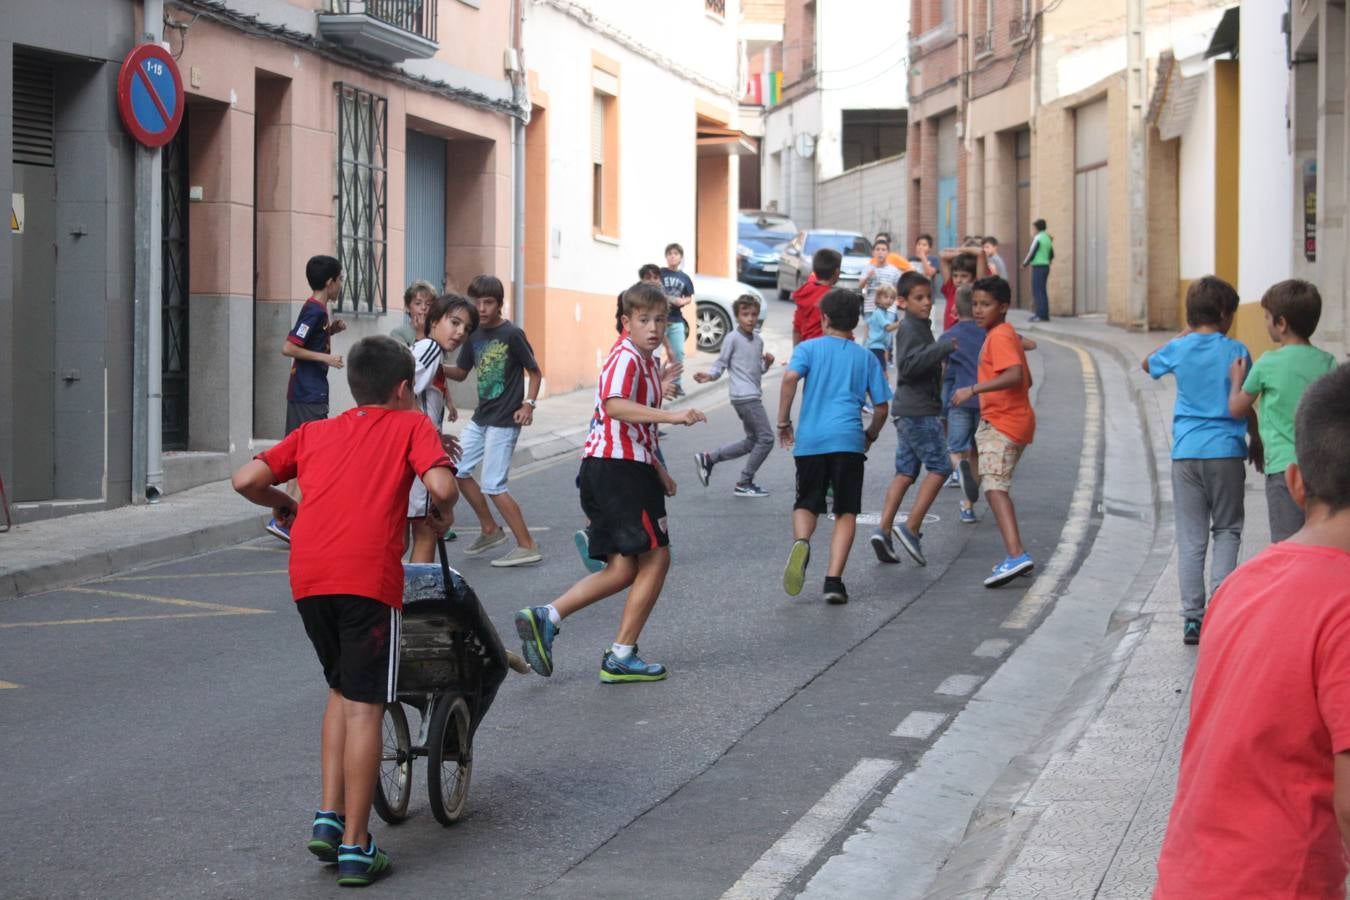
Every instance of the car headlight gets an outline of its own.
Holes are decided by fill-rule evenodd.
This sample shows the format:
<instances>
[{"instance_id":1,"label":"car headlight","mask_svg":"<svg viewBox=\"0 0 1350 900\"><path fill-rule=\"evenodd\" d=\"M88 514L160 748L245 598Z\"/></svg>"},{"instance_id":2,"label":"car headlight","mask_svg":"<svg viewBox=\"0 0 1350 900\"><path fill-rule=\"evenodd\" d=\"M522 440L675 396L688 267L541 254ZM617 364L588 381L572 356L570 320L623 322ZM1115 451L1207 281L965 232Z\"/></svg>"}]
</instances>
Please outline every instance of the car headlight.
<instances>
[{"instance_id":1,"label":"car headlight","mask_svg":"<svg viewBox=\"0 0 1350 900\"><path fill-rule=\"evenodd\" d=\"M753 255L752 250L747 246L743 244L737 244L737 255L740 257L749 257Z\"/></svg>"}]
</instances>

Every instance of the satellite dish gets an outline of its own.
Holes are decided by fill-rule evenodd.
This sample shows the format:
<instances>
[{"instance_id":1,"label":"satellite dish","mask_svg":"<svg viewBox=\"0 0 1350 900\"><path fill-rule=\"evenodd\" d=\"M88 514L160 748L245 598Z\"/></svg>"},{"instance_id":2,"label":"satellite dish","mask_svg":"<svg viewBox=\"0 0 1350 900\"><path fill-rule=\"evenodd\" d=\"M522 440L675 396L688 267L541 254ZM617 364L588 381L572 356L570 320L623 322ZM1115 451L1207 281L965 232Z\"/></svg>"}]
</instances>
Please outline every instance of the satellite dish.
<instances>
[{"instance_id":1,"label":"satellite dish","mask_svg":"<svg viewBox=\"0 0 1350 900\"><path fill-rule=\"evenodd\" d=\"M804 159L809 159L813 157L815 149L816 143L815 137L807 133L803 133L798 135L795 141L795 149L797 154Z\"/></svg>"}]
</instances>

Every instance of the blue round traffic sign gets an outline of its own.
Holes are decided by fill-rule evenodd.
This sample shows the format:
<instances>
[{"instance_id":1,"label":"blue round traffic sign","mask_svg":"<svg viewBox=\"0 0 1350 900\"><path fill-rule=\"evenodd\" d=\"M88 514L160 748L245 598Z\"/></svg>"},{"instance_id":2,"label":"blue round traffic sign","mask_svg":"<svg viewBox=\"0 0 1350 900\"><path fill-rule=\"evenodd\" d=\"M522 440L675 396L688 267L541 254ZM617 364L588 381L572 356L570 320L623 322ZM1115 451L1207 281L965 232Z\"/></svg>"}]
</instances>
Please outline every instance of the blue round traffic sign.
<instances>
[{"instance_id":1,"label":"blue round traffic sign","mask_svg":"<svg viewBox=\"0 0 1350 900\"><path fill-rule=\"evenodd\" d=\"M149 147L159 147L171 141L181 124L185 99L180 75L176 63L170 54L157 44L142 44L128 54L119 73L117 92L118 106L124 125L137 141Z\"/></svg>"}]
</instances>

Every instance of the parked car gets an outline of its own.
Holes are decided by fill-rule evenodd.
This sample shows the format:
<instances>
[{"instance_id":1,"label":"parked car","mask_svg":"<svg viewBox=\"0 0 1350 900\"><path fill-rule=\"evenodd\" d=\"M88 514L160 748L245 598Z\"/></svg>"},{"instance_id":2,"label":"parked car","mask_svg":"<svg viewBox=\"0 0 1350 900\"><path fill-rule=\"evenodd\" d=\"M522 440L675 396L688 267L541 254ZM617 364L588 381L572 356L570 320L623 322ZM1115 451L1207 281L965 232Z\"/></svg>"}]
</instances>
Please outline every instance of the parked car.
<instances>
[{"instance_id":1,"label":"parked car","mask_svg":"<svg viewBox=\"0 0 1350 900\"><path fill-rule=\"evenodd\" d=\"M738 278L745 282L760 284L773 284L776 280L779 256L782 249L797 233L798 229L790 219L779 213L767 211L748 211L740 213L738 229L737 268Z\"/></svg>"},{"instance_id":2,"label":"parked car","mask_svg":"<svg viewBox=\"0 0 1350 900\"><path fill-rule=\"evenodd\" d=\"M748 294L756 298L759 305L759 318L756 329L763 325L767 308L759 291L751 285L728 278L704 274L693 274L695 308L692 326L694 330L699 350L715 353L719 351L724 338L735 325L732 304L739 296Z\"/></svg>"},{"instance_id":3,"label":"parked car","mask_svg":"<svg viewBox=\"0 0 1350 900\"><path fill-rule=\"evenodd\" d=\"M812 259L815 252L826 247L839 251L842 256L841 272L837 286L856 290L863 270L871 257L871 242L863 234L848 231L821 229L800 231L783 249L780 255L776 282L780 299L789 299L792 292L806 282L812 271Z\"/></svg>"}]
</instances>

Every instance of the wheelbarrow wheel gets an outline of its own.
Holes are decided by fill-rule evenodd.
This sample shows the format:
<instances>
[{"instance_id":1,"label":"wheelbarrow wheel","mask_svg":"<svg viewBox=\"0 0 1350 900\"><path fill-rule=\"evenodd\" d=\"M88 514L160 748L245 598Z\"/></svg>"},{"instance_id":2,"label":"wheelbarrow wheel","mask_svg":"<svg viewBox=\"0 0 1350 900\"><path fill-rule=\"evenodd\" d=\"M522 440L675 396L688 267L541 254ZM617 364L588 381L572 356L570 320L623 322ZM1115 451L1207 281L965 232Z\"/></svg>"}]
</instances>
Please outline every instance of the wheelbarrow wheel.
<instances>
[{"instance_id":1,"label":"wheelbarrow wheel","mask_svg":"<svg viewBox=\"0 0 1350 900\"><path fill-rule=\"evenodd\" d=\"M401 823L407 817L412 785L412 764L413 758L408 720L401 703L395 702L386 704L382 724L382 746L380 768L374 796L374 807L380 818L391 825Z\"/></svg>"},{"instance_id":2,"label":"wheelbarrow wheel","mask_svg":"<svg viewBox=\"0 0 1350 900\"><path fill-rule=\"evenodd\" d=\"M444 697L436 705L430 725L428 739L428 780L429 798L434 816L442 825L450 826L461 818L466 805L472 767L470 717L467 705L462 697Z\"/></svg>"}]
</instances>

